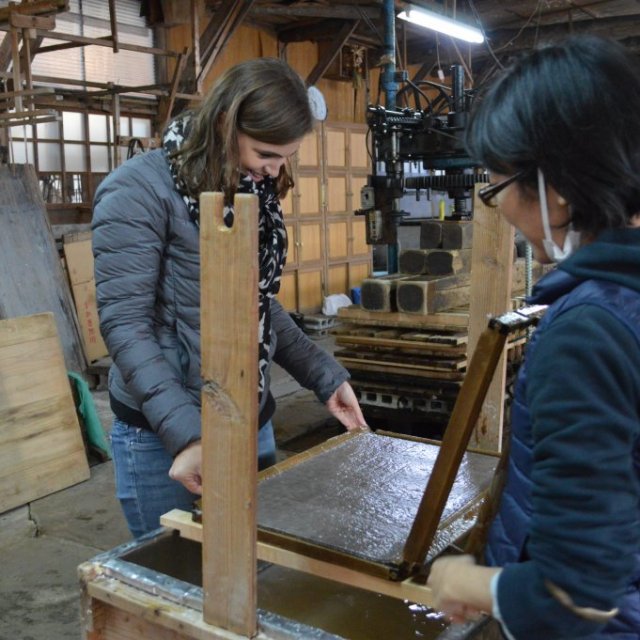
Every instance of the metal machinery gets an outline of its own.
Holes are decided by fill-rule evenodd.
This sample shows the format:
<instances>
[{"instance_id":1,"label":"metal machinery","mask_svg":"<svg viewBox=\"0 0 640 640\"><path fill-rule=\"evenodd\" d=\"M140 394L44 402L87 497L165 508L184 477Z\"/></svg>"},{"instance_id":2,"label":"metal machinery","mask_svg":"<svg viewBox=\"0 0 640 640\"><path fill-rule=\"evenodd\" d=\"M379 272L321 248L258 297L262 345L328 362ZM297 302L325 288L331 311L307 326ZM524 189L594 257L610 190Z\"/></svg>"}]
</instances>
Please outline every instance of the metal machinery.
<instances>
[{"instance_id":1,"label":"metal machinery","mask_svg":"<svg viewBox=\"0 0 640 640\"><path fill-rule=\"evenodd\" d=\"M478 173L476 166L465 153L462 138L473 97L473 90L464 90L464 68L459 65L452 65L452 89L430 81L422 83L438 90L437 98L432 99L416 85L408 80L406 72L399 73L406 86L396 95L412 92L417 108L386 108L380 105L368 107L367 115L373 171L361 193L361 209L355 213L366 216L367 244L384 244L394 247L397 243L397 229L400 222L413 214L401 208L407 201L405 196L415 195L416 202L420 202L422 197L431 202L433 191L448 195L447 201L441 196L435 216L450 219L469 219L472 213L472 189L475 182L487 180L484 173ZM388 272L395 272L397 266L389 263ZM419 217L434 217L425 213L427 206Z\"/></svg>"},{"instance_id":2,"label":"metal machinery","mask_svg":"<svg viewBox=\"0 0 640 640\"><path fill-rule=\"evenodd\" d=\"M368 144L372 165L372 172L361 192L361 208L354 213L366 216L366 241L372 245L387 245L387 261L381 268L390 274L398 272L398 254L401 248L417 248L420 234L420 222L426 219L445 220L469 220L473 214L473 191L475 183L488 182L488 174L466 154L463 138L475 92L464 88L464 67L454 64L451 68L451 87L432 81L423 81L419 86L408 80L406 71L393 73L393 81L403 83L403 88L395 94L387 92L387 106L373 105L367 109ZM381 419L387 426L391 415L400 428L416 435L440 437L457 396L460 383L450 379L393 375L390 369L383 373L353 370L352 384L369 420ZM387 357L401 360L412 357L400 352ZM437 340L442 340L444 331L433 330ZM414 103L415 108L394 105ZM422 333L429 333L429 327L425 326ZM376 254L374 250L374 270L376 266Z\"/></svg>"}]
</instances>

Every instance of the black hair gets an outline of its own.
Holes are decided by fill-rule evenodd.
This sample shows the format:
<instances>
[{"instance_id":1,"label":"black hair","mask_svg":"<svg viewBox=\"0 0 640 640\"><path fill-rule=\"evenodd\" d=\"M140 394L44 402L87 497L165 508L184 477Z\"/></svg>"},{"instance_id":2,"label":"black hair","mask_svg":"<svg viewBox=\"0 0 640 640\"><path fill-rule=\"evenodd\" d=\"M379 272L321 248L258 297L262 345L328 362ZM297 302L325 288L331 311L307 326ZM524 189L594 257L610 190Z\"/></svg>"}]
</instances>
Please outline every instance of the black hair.
<instances>
[{"instance_id":1,"label":"black hair","mask_svg":"<svg viewBox=\"0 0 640 640\"><path fill-rule=\"evenodd\" d=\"M466 147L471 157L491 171L507 176L523 170L524 176L520 183L525 192L535 193L537 168L541 169L547 182L570 203L573 226L578 230L595 234L604 229L628 226L631 217L640 211L640 61L614 40L579 34L533 51L518 60L476 100L466 133Z\"/></svg>"}]
</instances>

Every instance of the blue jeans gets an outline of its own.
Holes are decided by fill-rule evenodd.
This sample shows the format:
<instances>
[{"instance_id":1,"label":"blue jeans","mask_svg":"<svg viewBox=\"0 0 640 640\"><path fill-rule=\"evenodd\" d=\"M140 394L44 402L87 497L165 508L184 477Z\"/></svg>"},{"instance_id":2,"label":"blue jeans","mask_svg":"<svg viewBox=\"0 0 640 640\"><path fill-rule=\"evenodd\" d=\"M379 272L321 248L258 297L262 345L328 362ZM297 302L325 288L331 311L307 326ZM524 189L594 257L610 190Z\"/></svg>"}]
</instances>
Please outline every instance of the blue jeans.
<instances>
[{"instance_id":1,"label":"blue jeans","mask_svg":"<svg viewBox=\"0 0 640 640\"><path fill-rule=\"evenodd\" d=\"M174 458L165 450L159 437L151 431L132 426L114 417L111 433L112 456L114 464L116 495L120 502L130 531L136 538L159 527L161 515L175 508L190 511L194 502L199 496L191 493L180 483L171 479L168 474ZM272 422L268 421L258 432L258 465L260 469L270 466L276 462L276 448Z\"/></svg>"}]
</instances>

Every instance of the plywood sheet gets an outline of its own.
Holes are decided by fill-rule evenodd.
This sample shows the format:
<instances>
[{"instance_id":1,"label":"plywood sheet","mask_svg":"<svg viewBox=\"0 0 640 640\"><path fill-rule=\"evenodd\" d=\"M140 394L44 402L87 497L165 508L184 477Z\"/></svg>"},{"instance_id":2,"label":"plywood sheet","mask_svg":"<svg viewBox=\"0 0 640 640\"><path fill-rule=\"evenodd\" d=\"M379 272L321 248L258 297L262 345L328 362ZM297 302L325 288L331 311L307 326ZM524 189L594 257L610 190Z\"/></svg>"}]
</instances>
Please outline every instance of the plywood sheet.
<instances>
[{"instance_id":1,"label":"plywood sheet","mask_svg":"<svg viewBox=\"0 0 640 640\"><path fill-rule=\"evenodd\" d=\"M260 481L258 488L258 525L261 530L271 531L372 562L387 565L396 565L401 559L403 549L439 450L437 445L370 433L366 433L344 441ZM469 515L470 508L477 503L490 482L497 458L468 452L464 457L441 520L440 527L428 556L429 560L472 526L474 521Z\"/></svg>"},{"instance_id":2,"label":"plywood sheet","mask_svg":"<svg viewBox=\"0 0 640 640\"><path fill-rule=\"evenodd\" d=\"M89 470L77 416L53 314L45 313L0 321L0 513L89 478Z\"/></svg>"},{"instance_id":3,"label":"plywood sheet","mask_svg":"<svg viewBox=\"0 0 640 640\"><path fill-rule=\"evenodd\" d=\"M63 248L80 329L87 361L92 362L108 356L108 351L100 333L96 297L96 290L94 276L94 261L91 243L91 232L68 234L64 236Z\"/></svg>"},{"instance_id":4,"label":"plywood sheet","mask_svg":"<svg viewBox=\"0 0 640 640\"><path fill-rule=\"evenodd\" d=\"M67 369L79 372L85 371L86 364L69 284L64 274L34 168L30 165L0 165L0 256L0 319L17 317L51 311L54 315Z\"/></svg>"}]
</instances>

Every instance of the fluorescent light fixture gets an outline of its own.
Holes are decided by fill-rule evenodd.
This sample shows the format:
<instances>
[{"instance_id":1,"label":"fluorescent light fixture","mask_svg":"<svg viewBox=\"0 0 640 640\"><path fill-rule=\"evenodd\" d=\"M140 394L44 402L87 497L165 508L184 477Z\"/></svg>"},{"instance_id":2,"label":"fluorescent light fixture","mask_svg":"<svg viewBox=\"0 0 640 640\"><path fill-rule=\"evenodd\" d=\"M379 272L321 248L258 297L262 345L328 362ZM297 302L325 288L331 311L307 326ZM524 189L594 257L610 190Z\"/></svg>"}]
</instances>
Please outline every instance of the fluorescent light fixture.
<instances>
[{"instance_id":1,"label":"fluorescent light fixture","mask_svg":"<svg viewBox=\"0 0 640 640\"><path fill-rule=\"evenodd\" d=\"M471 43L481 43L485 40L482 32L478 29L448 18L427 10L410 6L408 9L399 13L397 17L426 28L431 29L450 36L464 40Z\"/></svg>"}]
</instances>

